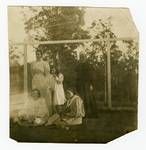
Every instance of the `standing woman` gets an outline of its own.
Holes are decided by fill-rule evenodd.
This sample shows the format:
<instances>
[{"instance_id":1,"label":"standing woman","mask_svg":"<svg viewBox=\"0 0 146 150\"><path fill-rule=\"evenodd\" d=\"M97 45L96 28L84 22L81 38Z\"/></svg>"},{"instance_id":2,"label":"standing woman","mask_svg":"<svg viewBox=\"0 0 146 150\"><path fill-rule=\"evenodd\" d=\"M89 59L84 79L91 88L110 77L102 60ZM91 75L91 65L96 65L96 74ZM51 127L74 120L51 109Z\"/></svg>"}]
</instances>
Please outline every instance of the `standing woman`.
<instances>
[{"instance_id":1,"label":"standing woman","mask_svg":"<svg viewBox=\"0 0 146 150\"><path fill-rule=\"evenodd\" d=\"M31 66L32 82L32 89L37 89L39 90L41 95L45 98L46 94L46 74L49 70L49 68L47 62L43 61L42 58L42 52L41 50L37 50L36 53L36 61L32 62Z\"/></svg>"}]
</instances>

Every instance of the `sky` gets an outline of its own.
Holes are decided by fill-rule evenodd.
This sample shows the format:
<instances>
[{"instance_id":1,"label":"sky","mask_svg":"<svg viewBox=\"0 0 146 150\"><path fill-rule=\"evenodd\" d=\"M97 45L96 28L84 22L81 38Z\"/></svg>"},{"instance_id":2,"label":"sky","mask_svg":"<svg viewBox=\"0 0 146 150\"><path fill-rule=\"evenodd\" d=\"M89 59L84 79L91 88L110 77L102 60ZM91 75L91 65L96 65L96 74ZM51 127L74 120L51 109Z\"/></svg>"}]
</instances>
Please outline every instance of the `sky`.
<instances>
[{"instance_id":1,"label":"sky","mask_svg":"<svg viewBox=\"0 0 146 150\"><path fill-rule=\"evenodd\" d=\"M9 7L8 10L8 30L9 40L20 42L22 42L24 39L26 35L25 33L24 26L23 15L22 17L21 8L19 7Z\"/></svg>"},{"instance_id":2,"label":"sky","mask_svg":"<svg viewBox=\"0 0 146 150\"><path fill-rule=\"evenodd\" d=\"M112 29L115 34L119 37L137 37L138 35L135 25L133 21L130 13L128 9L116 8L86 8L85 10L85 14L84 18L85 22L85 27L86 27L90 26L93 21L99 19L105 19L109 17L111 17L111 21L113 25ZM23 42L26 37L24 26L23 16L21 12L21 8L19 7L9 7L8 10L8 22L9 40L13 41L22 42Z\"/></svg>"},{"instance_id":3,"label":"sky","mask_svg":"<svg viewBox=\"0 0 146 150\"><path fill-rule=\"evenodd\" d=\"M92 22L93 20L100 19L108 19L106 18L111 17L111 22L113 26L112 25L112 30L117 36L118 37L135 37L139 34L138 33L137 31L131 15L129 9L125 9L121 8L118 9L114 8L87 8L86 10L85 19L86 25L89 26Z\"/></svg>"}]
</instances>

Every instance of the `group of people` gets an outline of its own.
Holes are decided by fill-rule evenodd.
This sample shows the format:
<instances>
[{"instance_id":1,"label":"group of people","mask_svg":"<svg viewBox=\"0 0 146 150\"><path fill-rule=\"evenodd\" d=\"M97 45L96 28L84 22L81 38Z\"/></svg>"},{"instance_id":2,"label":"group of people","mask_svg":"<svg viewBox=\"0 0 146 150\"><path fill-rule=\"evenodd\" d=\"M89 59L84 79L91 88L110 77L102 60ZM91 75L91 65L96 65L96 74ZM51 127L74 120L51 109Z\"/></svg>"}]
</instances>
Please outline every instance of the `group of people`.
<instances>
[{"instance_id":1,"label":"group of people","mask_svg":"<svg viewBox=\"0 0 146 150\"><path fill-rule=\"evenodd\" d=\"M85 115L84 106L83 101L80 96L78 96L73 88L68 88L65 92L64 90L63 83L64 77L59 68L55 67L50 67L49 62L42 59L42 51L38 50L36 52L36 61L35 61L31 64L32 84L32 89L31 94L27 99L23 108L18 114L18 119L17 119L19 123L26 122L29 124L34 125L53 125L51 124L60 125L75 125L82 124L82 119Z\"/></svg>"}]
</instances>

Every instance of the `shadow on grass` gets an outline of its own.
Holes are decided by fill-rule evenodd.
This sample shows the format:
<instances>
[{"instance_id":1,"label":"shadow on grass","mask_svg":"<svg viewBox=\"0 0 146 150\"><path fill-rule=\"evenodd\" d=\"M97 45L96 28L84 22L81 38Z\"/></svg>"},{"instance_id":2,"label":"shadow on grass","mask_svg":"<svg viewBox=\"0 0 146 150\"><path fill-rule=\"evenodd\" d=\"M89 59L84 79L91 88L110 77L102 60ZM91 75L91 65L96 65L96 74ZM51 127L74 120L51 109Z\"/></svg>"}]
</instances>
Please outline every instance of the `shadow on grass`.
<instances>
[{"instance_id":1,"label":"shadow on grass","mask_svg":"<svg viewBox=\"0 0 146 150\"><path fill-rule=\"evenodd\" d=\"M55 126L51 126L45 127L47 126L31 127L21 126L12 122L10 124L10 137L15 140L19 142L37 142L42 143L46 142L51 143L106 143L115 139L125 134L135 130L137 129L137 112L135 111L120 111L100 110L98 116L100 117L96 118L85 118L82 125L78 126L71 127L69 130L58 128Z\"/></svg>"}]
</instances>

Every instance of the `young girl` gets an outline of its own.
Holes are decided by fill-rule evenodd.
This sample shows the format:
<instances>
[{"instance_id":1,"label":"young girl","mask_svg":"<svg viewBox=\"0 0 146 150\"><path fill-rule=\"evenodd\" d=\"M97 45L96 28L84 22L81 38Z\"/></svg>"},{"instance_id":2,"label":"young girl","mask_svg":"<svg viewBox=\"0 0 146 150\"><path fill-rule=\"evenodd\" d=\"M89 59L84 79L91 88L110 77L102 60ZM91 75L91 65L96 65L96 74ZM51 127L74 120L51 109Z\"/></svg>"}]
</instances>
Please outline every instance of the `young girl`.
<instances>
[{"instance_id":1,"label":"young girl","mask_svg":"<svg viewBox=\"0 0 146 150\"><path fill-rule=\"evenodd\" d=\"M19 112L18 117L18 122L22 124L25 123L23 124L34 125L41 125L45 123L47 121L48 117L48 109L46 105L45 99L41 97L40 92L38 89L33 89L31 95L31 97L27 99L23 109Z\"/></svg>"},{"instance_id":2,"label":"young girl","mask_svg":"<svg viewBox=\"0 0 146 150\"><path fill-rule=\"evenodd\" d=\"M63 75L57 67L57 69L53 71L55 71L54 80L55 78L55 82L54 97L54 104L57 112L60 113L63 105L64 105L64 104L66 100L65 99L65 95L63 85L64 76Z\"/></svg>"}]
</instances>

